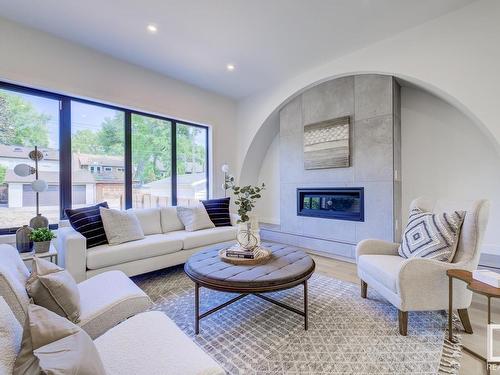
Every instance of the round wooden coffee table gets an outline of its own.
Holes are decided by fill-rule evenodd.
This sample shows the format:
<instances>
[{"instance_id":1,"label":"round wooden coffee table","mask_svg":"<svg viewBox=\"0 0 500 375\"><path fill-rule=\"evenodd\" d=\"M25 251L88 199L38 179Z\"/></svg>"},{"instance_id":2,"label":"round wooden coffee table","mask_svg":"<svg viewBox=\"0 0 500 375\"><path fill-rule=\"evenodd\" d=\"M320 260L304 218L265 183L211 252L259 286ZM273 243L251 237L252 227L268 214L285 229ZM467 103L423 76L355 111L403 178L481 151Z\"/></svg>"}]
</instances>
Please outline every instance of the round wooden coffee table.
<instances>
[{"instance_id":1,"label":"round wooden coffee table","mask_svg":"<svg viewBox=\"0 0 500 375\"><path fill-rule=\"evenodd\" d=\"M185 273L195 282L195 334L199 333L200 320L217 311L251 294L304 317L304 330L308 329L308 316L307 281L314 272L315 264L312 258L301 250L293 246L267 243L262 245L272 250L272 257L268 262L251 266L235 265L222 261L217 254L223 246L219 245L210 247L195 254L189 258L184 267ZM202 287L223 292L240 293L240 295L218 306L200 314L200 294L198 290ZM303 311L273 299L260 293L272 292L292 288L301 284L304 286Z\"/></svg>"}]
</instances>

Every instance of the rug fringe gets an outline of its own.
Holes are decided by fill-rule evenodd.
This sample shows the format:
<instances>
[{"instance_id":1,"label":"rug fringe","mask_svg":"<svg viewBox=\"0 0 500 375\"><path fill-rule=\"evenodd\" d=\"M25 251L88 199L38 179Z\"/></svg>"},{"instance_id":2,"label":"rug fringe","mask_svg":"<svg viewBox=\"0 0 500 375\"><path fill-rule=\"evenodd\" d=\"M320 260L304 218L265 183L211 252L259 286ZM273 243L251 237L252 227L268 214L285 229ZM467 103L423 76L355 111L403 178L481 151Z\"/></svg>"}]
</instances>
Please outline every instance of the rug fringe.
<instances>
[{"instance_id":1,"label":"rug fringe","mask_svg":"<svg viewBox=\"0 0 500 375\"><path fill-rule=\"evenodd\" d=\"M448 328L446 329L442 352L441 356L441 360L439 366L438 374L449 375L456 375L459 373L460 365L460 360L462 356L461 335L456 333L461 327L458 317L454 315L452 321L453 319L453 326L452 328L454 332L452 336L453 342L448 339L449 335L449 331Z\"/></svg>"}]
</instances>

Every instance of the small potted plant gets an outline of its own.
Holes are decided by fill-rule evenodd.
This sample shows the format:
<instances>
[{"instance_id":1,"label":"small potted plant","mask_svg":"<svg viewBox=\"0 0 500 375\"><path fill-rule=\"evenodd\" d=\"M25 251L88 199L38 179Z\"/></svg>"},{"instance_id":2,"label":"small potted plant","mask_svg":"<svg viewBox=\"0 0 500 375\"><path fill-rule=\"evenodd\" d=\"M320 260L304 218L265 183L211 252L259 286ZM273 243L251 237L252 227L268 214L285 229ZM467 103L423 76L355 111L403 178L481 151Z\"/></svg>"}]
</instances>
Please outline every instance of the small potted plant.
<instances>
[{"instance_id":1,"label":"small potted plant","mask_svg":"<svg viewBox=\"0 0 500 375\"><path fill-rule=\"evenodd\" d=\"M55 234L48 228L39 228L33 230L30 235L30 240L32 240L35 253L41 253L48 252L50 248L50 244L52 239L56 238Z\"/></svg>"}]
</instances>

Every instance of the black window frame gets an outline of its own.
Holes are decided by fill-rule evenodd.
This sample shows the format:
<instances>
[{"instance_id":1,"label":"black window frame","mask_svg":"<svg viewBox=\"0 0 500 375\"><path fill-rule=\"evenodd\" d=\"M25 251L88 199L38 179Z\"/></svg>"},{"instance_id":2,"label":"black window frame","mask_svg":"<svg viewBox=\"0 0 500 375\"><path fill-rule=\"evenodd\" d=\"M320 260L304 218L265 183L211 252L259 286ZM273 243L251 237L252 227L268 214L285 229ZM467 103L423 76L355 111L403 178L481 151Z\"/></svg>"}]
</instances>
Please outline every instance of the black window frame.
<instances>
[{"instance_id":1,"label":"black window frame","mask_svg":"<svg viewBox=\"0 0 500 375\"><path fill-rule=\"evenodd\" d=\"M56 93L11 83L0 81L0 89L52 99L59 101L59 185L60 197L59 201L60 209L60 220L66 220L64 210L72 207L72 177L71 162L72 158L71 141L71 101L122 111L124 115L125 151L124 149L125 173L124 183L125 191L125 209L132 208L132 115L144 116L170 122L171 130L171 149L172 171L171 175L172 191L171 203L173 207L177 205L177 153L176 140L178 123L185 125L201 128L206 131L206 181L207 198L210 198L210 160L209 135L210 127L192 122L123 107ZM9 228L0 228L0 235L15 234L19 226ZM51 224L50 229L57 229L59 224Z\"/></svg>"}]
</instances>

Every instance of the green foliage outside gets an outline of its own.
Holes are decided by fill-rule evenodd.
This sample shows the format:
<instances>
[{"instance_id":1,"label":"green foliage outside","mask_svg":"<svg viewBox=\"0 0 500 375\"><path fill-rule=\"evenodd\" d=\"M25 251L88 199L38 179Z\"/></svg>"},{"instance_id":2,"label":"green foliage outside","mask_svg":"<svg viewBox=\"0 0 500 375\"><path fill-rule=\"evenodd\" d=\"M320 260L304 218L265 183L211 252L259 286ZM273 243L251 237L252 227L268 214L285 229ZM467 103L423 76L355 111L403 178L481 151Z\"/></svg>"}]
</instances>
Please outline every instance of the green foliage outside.
<instances>
[{"instance_id":1,"label":"green foliage outside","mask_svg":"<svg viewBox=\"0 0 500 375\"><path fill-rule=\"evenodd\" d=\"M134 115L132 118L132 160L135 167L133 179L143 184L163 178L167 177L171 175L171 128L170 123L162 120L150 118L142 116Z\"/></svg>"},{"instance_id":2,"label":"green foliage outside","mask_svg":"<svg viewBox=\"0 0 500 375\"><path fill-rule=\"evenodd\" d=\"M46 228L37 228L39 229L34 229L30 234L29 239L35 242L40 242L49 241L55 238L56 238L56 236L50 229Z\"/></svg>"},{"instance_id":3,"label":"green foliage outside","mask_svg":"<svg viewBox=\"0 0 500 375\"><path fill-rule=\"evenodd\" d=\"M25 146L30 147L37 145L41 147L49 147L49 135L48 124L50 116L38 113L31 103L28 102L19 96L0 91L0 144Z\"/></svg>"},{"instance_id":4,"label":"green foliage outside","mask_svg":"<svg viewBox=\"0 0 500 375\"><path fill-rule=\"evenodd\" d=\"M0 184L3 184L5 180L6 175L7 167L1 164L0 165Z\"/></svg>"},{"instance_id":5,"label":"green foliage outside","mask_svg":"<svg viewBox=\"0 0 500 375\"><path fill-rule=\"evenodd\" d=\"M137 115L132 115L132 160L134 167L134 173L133 180L143 184L171 176L171 129L170 122L163 120ZM123 115L118 113L112 118L106 118L100 130L95 132L88 129L75 131L72 138L72 147L75 152L94 154L121 156L124 154L124 136ZM177 129L177 174L185 174L188 169L189 162L206 168L205 147L194 142L195 138L202 130L194 127L178 124Z\"/></svg>"}]
</instances>

